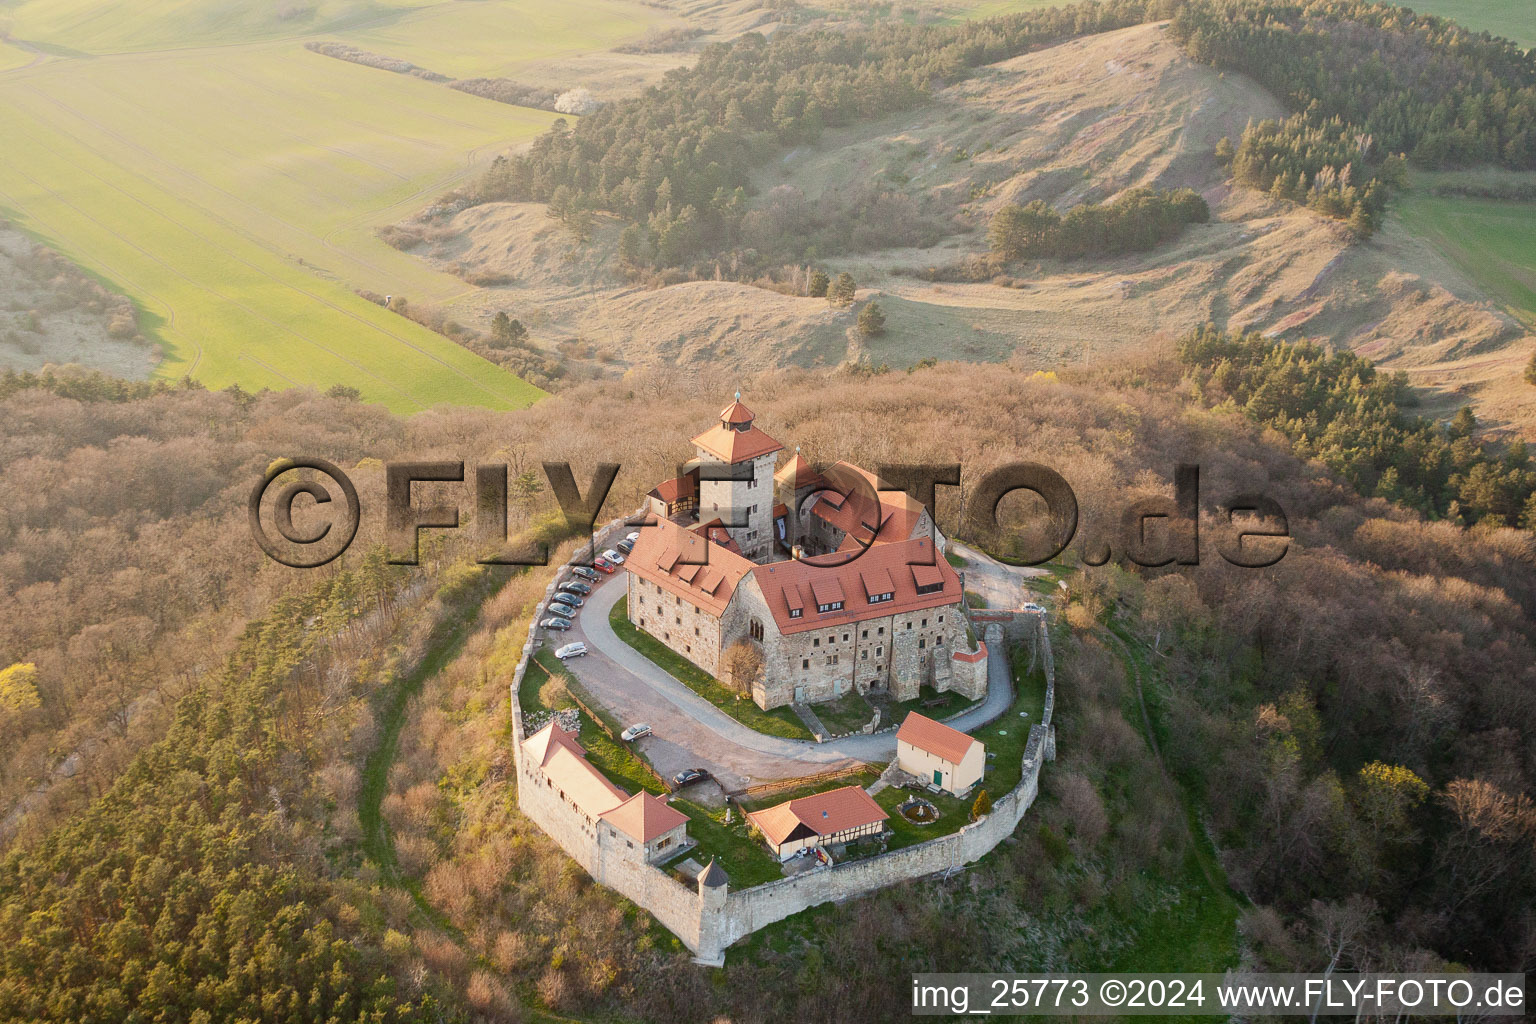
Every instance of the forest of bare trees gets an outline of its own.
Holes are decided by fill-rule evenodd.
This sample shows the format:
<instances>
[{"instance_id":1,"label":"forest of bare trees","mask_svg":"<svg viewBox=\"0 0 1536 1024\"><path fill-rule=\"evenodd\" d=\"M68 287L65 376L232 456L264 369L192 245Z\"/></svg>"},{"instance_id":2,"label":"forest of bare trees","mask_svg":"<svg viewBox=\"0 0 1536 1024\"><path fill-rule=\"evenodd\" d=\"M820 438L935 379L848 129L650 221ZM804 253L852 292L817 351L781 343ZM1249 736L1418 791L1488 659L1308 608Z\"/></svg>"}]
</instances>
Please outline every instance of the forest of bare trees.
<instances>
[{"instance_id":1,"label":"forest of bare trees","mask_svg":"<svg viewBox=\"0 0 1536 1024\"><path fill-rule=\"evenodd\" d=\"M298 998L388 1019L505 1018L526 1004L568 1014L626 1013L657 1021L717 1014L744 1021L820 1014L875 1021L898 1011L889 980L899 970L1091 967L1129 956L1143 930L1170 926L1135 909L1171 899L1191 851L1181 800L1208 826L1229 881L1252 904L1239 923L1249 949L1276 969L1326 966L1330 935L1347 926L1354 967L1442 964L1521 970L1533 957L1533 753L1532 533L1486 523L1470 530L1370 497L1242 414L1192 403L1172 349L1142 365L1057 379L1005 367L944 364L907 373L820 376L798 370L739 381L662 368L576 389L515 413L445 408L403 420L346 398L154 388L116 402L65 397L82 386L12 386L1 403L5 500L0 661L35 665L36 704L6 715L5 808L52 773L63 751L89 749L89 765L23 816L0 867L0 1016L70 1016L83 1006L233 1013L255 996L213 960L196 969L223 985L175 985L183 941L217 951L232 933L211 931L226 883L251 889L241 927L295 958L269 961ZM589 879L514 809L505 686L547 571L473 570L467 537L432 543L422 568L386 570L378 549L382 459L502 461L520 478L547 458L570 459L580 481L599 460L623 464L607 512L631 507L738 385L768 431L797 441L811 460L963 463L964 486L939 489L939 521L953 526L961 500L984 471L1023 458L1054 466L1077 490L1086 534L1136 497L1169 494L1176 463L1200 463L1205 508L1237 490L1268 492L1288 512L1293 549L1271 570L1241 570L1213 557L1174 572L1105 568L1075 573L1058 659L1061 760L1016 842L958 878L896 890L788 922L774 939L733 953L720 985L692 966L674 940ZM260 557L244 525L244 497L274 457L315 453L349 469L363 497L364 529L344 560L306 575ZM419 681L382 788L383 834L360 818L389 699ZM1130 686L1121 644L1142 652L1169 782L1124 707ZM512 521L518 529L550 508L549 491L529 488ZM127 871L121 898L101 900L95 861ZM1002 506L1006 529L1020 529L1035 508L1019 494ZM77 951L71 972L42 971L44 949ZM152 941L135 944L140 922L157 922ZM195 890L166 885L176 875L200 879Z\"/></svg>"}]
</instances>

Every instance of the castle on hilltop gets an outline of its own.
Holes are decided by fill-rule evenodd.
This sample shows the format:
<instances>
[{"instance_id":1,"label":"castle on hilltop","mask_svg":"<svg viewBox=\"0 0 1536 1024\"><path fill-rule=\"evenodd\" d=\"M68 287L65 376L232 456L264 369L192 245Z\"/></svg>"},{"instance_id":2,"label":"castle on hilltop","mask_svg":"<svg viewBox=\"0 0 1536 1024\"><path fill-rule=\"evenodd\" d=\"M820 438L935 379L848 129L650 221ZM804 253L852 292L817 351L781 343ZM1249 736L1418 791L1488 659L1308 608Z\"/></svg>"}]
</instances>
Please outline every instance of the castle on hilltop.
<instances>
[{"instance_id":1,"label":"castle on hilltop","mask_svg":"<svg viewBox=\"0 0 1536 1024\"><path fill-rule=\"evenodd\" d=\"M750 694L763 709L831 700L851 691L885 693L898 702L917 698L923 686L980 700L986 694L988 651L969 628L960 578L945 557L946 542L924 506L901 491L881 490L877 476L843 461L818 474L798 452L779 467L783 445L761 429L738 394L713 427L692 439L697 457L685 472L649 491L646 507L655 522L642 530L627 560L629 621L710 674Z\"/></svg>"}]
</instances>

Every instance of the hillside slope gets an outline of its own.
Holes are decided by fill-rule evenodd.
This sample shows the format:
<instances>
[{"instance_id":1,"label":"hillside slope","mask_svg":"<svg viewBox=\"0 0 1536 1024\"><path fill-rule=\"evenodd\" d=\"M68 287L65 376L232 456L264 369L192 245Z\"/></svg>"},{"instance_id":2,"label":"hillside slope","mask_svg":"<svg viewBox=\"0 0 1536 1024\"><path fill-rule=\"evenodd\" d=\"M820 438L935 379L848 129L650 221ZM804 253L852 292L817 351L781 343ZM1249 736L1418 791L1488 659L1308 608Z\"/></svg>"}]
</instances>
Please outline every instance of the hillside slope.
<instances>
[{"instance_id":1,"label":"hillside slope","mask_svg":"<svg viewBox=\"0 0 1536 1024\"><path fill-rule=\"evenodd\" d=\"M1491 387L1536 341L1394 219L1371 241L1357 244L1341 225L1297 206L1233 186L1211 152L1220 137L1236 138L1250 119L1279 115L1277 101L1250 81L1190 61L1157 23L1091 36L993 65L939 94L921 110L825 133L817 145L793 148L755 174L752 205L770 219L785 210L819 210L860 188L877 185L906 195L916 216L945 226L942 239L928 248L885 249L823 260L830 270L854 273L862 301L878 296L887 312L888 331L867 341L852 330L855 310L833 311L818 301L709 281L653 289L640 299L616 272L612 259L616 230L599 227L587 248L533 207L487 204L435 225L442 240L428 258L512 275L513 285L460 297L454 311L467 322L481 323L499 309L532 314L544 343L597 338L619 360L594 372L664 361L717 361L729 369L858 361L904 367L930 355L1044 368L1140 346L1152 335L1178 333L1204 321L1358 348L1386 365L1407 369L1448 407L1476 398L1486 423L1536 427L1536 401L1514 389ZM1062 210L1138 187L1195 187L1212 206L1213 219L1152 252L1109 259L1032 263L997 281L966 268L986 249L986 224L1002 205L1042 199ZM680 346L677 324L708 341ZM585 268L578 276L565 273L575 260ZM548 261L552 246L566 263Z\"/></svg>"}]
</instances>

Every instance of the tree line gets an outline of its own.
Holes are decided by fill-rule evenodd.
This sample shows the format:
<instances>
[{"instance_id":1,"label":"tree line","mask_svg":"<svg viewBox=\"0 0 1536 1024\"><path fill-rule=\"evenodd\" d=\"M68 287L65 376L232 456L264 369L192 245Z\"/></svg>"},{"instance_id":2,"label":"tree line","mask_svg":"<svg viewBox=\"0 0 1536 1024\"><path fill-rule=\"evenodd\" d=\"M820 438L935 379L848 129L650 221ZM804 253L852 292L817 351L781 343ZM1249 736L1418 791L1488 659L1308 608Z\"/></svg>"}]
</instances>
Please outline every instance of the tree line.
<instances>
[{"instance_id":1,"label":"tree line","mask_svg":"<svg viewBox=\"0 0 1536 1024\"><path fill-rule=\"evenodd\" d=\"M1182 338L1177 354L1198 394L1212 405L1228 404L1289 438L1298 454L1323 461L1363 493L1402 503L1434 518L1445 518L1468 525L1482 523L1536 530L1536 468L1523 441L1516 440L1500 450L1475 438L1477 421L1469 406L1461 409L1451 422L1443 425L1408 412L1416 400L1404 373L1380 374L1369 361L1349 352L1328 353L1312 343L1293 344L1252 333L1228 334L1208 324Z\"/></svg>"},{"instance_id":2,"label":"tree line","mask_svg":"<svg viewBox=\"0 0 1536 1024\"><path fill-rule=\"evenodd\" d=\"M1308 205L1330 216L1349 221L1358 234L1368 235L1378 224L1388 191L1399 174L1393 158L1400 155L1418 166L1437 168L1493 163L1516 169L1536 168L1536 57L1509 40L1469 31L1448 20L1366 0L1293 0L1259 3L1248 0L1182 0L1172 20L1171 32L1195 60L1255 77L1294 113L1289 118L1250 123L1236 149L1233 169L1238 181Z\"/></svg>"},{"instance_id":3,"label":"tree line","mask_svg":"<svg viewBox=\"0 0 1536 1024\"><path fill-rule=\"evenodd\" d=\"M1071 258L1093 255L1113 255L1150 249L1178 235L1187 224L1209 221L1209 205L1196 191L1187 188L1164 190L1134 187L1107 203L1082 203L1062 215L1042 200L1006 206L995 214L988 228L991 253L1003 260L1044 257Z\"/></svg>"}]
</instances>

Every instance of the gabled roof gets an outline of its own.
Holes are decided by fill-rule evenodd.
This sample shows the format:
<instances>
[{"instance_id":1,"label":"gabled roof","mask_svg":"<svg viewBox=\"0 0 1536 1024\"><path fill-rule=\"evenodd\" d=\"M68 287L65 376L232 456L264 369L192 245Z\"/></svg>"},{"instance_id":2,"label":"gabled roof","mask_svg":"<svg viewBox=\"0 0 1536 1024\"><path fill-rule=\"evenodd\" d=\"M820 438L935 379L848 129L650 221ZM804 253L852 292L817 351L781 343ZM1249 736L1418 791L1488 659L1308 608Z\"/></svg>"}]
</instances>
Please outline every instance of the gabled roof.
<instances>
[{"instance_id":1,"label":"gabled roof","mask_svg":"<svg viewBox=\"0 0 1536 1024\"><path fill-rule=\"evenodd\" d=\"M734 551L711 541L703 534L659 518L656 523L639 530L640 536L626 560L625 567L637 576L716 616L723 612L741 579L753 569L753 563Z\"/></svg>"},{"instance_id":2,"label":"gabled roof","mask_svg":"<svg viewBox=\"0 0 1536 1024\"><path fill-rule=\"evenodd\" d=\"M817 556L814 560L787 560L750 568L755 580L782 634L960 603L962 596L959 577L926 536L912 540L875 545L850 552L848 557L837 564L826 564L842 555ZM870 604L865 577L881 579L882 572L891 577L893 599ZM816 606L831 602L815 599L819 593L833 593L834 583L844 597L843 609L820 613ZM932 593L919 594L913 568L922 566L924 579L935 573L941 586ZM798 604L804 611L796 618L788 613Z\"/></svg>"},{"instance_id":3,"label":"gabled roof","mask_svg":"<svg viewBox=\"0 0 1536 1024\"><path fill-rule=\"evenodd\" d=\"M687 822L688 817L649 792L641 792L601 815L602 819L608 822L620 831L640 842L646 843Z\"/></svg>"},{"instance_id":4,"label":"gabled roof","mask_svg":"<svg viewBox=\"0 0 1536 1024\"><path fill-rule=\"evenodd\" d=\"M946 762L958 765L974 745L980 745L980 741L956 729L912 711L908 714L897 733L898 742L904 742L933 755Z\"/></svg>"},{"instance_id":5,"label":"gabled roof","mask_svg":"<svg viewBox=\"0 0 1536 1024\"><path fill-rule=\"evenodd\" d=\"M717 517L709 522L695 525L689 528L702 534L710 541L740 556L741 549L729 532L721 519Z\"/></svg>"},{"instance_id":6,"label":"gabled roof","mask_svg":"<svg viewBox=\"0 0 1536 1024\"><path fill-rule=\"evenodd\" d=\"M748 812L747 817L767 838L772 845L779 846L803 830L805 835L827 836L886 820L889 816L860 786L852 785L810 796L796 799L759 811Z\"/></svg>"}]
</instances>

